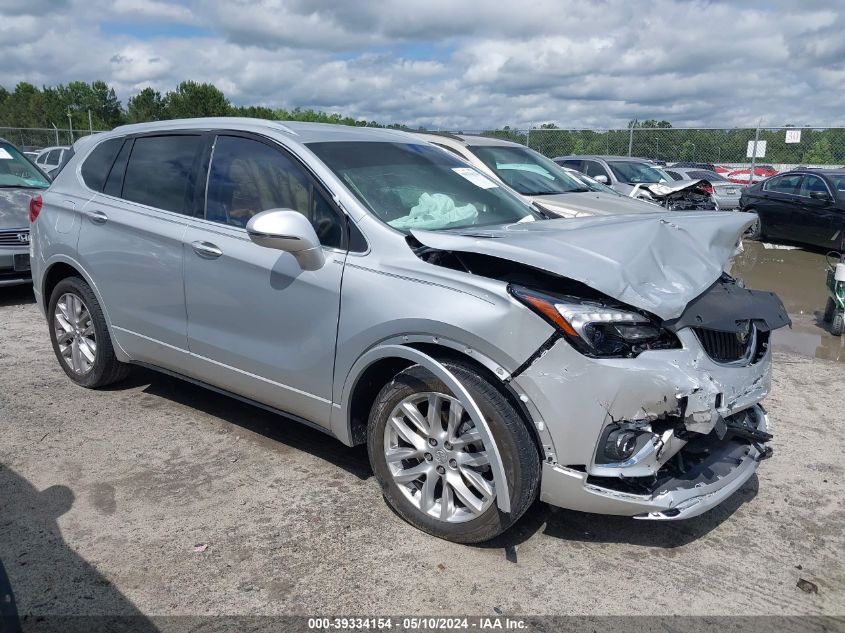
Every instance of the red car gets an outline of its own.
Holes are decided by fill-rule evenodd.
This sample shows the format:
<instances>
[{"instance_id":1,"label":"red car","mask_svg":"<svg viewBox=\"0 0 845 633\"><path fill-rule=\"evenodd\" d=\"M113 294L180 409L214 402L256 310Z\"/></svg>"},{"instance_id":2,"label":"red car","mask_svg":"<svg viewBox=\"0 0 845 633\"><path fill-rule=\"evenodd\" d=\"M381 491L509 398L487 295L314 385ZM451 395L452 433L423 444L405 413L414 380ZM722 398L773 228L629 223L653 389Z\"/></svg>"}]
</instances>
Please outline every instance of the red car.
<instances>
[{"instance_id":1,"label":"red car","mask_svg":"<svg viewBox=\"0 0 845 633\"><path fill-rule=\"evenodd\" d=\"M742 168L733 170L723 175L731 182L738 184L748 185L750 180L753 183L759 182L777 174L779 172L770 166L756 166L754 169L754 175L752 180L751 173L751 168Z\"/></svg>"}]
</instances>

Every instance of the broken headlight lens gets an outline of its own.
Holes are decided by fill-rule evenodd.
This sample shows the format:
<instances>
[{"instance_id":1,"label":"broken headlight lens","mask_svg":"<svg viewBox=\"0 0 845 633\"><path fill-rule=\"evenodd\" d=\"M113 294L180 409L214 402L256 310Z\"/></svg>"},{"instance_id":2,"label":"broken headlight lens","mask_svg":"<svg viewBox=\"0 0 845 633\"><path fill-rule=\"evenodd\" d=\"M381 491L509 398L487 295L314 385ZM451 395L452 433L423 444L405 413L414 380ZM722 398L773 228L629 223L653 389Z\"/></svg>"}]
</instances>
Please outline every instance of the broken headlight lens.
<instances>
[{"instance_id":1,"label":"broken headlight lens","mask_svg":"<svg viewBox=\"0 0 845 633\"><path fill-rule=\"evenodd\" d=\"M677 348L681 346L675 335L661 327L643 314L595 302L569 297L556 297L518 286L511 286L510 291L518 299L562 331L569 342L581 352L589 356L619 358L634 357L646 350Z\"/></svg>"}]
</instances>

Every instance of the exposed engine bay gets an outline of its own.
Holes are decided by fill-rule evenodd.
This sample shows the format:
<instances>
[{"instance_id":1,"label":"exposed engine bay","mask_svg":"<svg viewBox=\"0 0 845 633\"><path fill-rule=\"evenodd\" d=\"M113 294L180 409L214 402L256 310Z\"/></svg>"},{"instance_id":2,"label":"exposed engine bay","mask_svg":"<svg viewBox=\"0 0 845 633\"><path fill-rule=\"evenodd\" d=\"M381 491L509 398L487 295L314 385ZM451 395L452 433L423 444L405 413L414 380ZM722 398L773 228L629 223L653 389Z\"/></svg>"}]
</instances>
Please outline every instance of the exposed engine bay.
<instances>
[{"instance_id":1,"label":"exposed engine bay","mask_svg":"<svg viewBox=\"0 0 845 633\"><path fill-rule=\"evenodd\" d=\"M705 180L697 180L668 184L660 183L636 185L629 195L632 197L646 199L662 206L671 211L705 211L718 209L714 199L712 185Z\"/></svg>"}]
</instances>

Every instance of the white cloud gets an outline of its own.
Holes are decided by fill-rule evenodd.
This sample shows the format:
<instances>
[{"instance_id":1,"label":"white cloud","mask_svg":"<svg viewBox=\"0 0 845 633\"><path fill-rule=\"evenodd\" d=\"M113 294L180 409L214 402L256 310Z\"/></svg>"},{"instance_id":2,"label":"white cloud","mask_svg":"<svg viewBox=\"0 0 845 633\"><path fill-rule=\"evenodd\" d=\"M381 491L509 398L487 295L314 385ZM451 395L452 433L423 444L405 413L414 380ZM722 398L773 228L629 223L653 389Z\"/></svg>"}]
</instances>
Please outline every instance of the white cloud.
<instances>
[{"instance_id":1,"label":"white cloud","mask_svg":"<svg viewBox=\"0 0 845 633\"><path fill-rule=\"evenodd\" d=\"M165 92L184 79L215 82L235 103L322 108L372 120L468 130L507 124L514 126L551 121L563 126L621 126L632 118L665 118L677 125L753 125L761 116L768 124L845 124L845 17L837 0L723 2L700 0L652 0L647 6L623 0L596 0L589 2L474 0L362 0L353 3L330 0L195 0L178 3L161 0L77 0L51 3L47 12L41 0L0 0L0 84L10 88L19 80L49 84L102 78L114 85L123 99L147 84ZM115 30L110 22L142 22L146 31ZM179 36L178 26L202 30Z\"/></svg>"}]
</instances>

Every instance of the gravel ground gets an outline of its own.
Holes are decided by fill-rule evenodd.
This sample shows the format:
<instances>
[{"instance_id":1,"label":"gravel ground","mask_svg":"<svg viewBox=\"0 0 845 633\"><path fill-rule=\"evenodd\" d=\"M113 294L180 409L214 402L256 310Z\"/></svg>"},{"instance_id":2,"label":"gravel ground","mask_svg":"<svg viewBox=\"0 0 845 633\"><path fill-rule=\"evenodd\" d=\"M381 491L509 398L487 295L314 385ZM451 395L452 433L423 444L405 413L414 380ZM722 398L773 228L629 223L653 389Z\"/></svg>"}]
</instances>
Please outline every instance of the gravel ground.
<instances>
[{"instance_id":1,"label":"gravel ground","mask_svg":"<svg viewBox=\"0 0 845 633\"><path fill-rule=\"evenodd\" d=\"M653 523L553 509L538 503L516 527L493 543L472 548L436 540L406 525L384 504L362 448L349 449L326 436L256 408L151 371L135 369L127 381L108 390L91 391L72 386L54 359L44 322L27 287L0 291L0 556L20 614L347 614L845 614L845 511L842 364L778 353L769 408L774 435L774 455L741 490L715 511L685 522ZM800 578L814 583L817 593L796 586Z\"/></svg>"}]
</instances>

